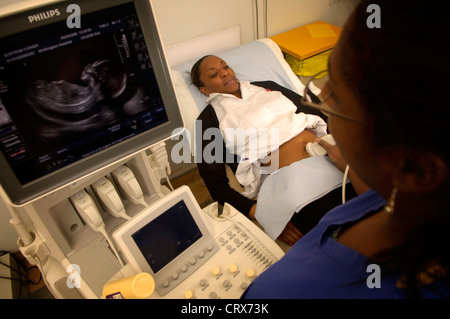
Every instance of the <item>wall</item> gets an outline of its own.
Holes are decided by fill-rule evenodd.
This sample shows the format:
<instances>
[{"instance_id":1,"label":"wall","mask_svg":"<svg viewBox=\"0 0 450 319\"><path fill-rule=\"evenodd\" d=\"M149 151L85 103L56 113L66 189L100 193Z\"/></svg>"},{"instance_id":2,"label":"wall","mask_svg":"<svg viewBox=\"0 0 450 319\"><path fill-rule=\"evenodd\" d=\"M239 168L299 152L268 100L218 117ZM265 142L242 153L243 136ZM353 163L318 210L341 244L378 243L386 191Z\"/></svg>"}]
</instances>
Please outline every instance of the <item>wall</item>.
<instances>
[{"instance_id":1,"label":"wall","mask_svg":"<svg viewBox=\"0 0 450 319\"><path fill-rule=\"evenodd\" d=\"M164 46L167 46L181 42L237 24L241 24L241 36L242 42L246 42L251 41L254 37L255 33L253 0L229 0L225 1L221 0L152 0Z\"/></svg>"},{"instance_id":2,"label":"wall","mask_svg":"<svg viewBox=\"0 0 450 319\"><path fill-rule=\"evenodd\" d=\"M268 0L267 5L267 31L269 37L289 30L315 21L320 20L341 27L343 26L348 16L357 2L357 0Z\"/></svg>"},{"instance_id":3,"label":"wall","mask_svg":"<svg viewBox=\"0 0 450 319\"><path fill-rule=\"evenodd\" d=\"M357 0L226 0L152 0L164 46L168 46L232 26L237 24L241 25L241 43L249 42L260 37L271 36L317 20L322 20L342 27Z\"/></svg>"}]
</instances>

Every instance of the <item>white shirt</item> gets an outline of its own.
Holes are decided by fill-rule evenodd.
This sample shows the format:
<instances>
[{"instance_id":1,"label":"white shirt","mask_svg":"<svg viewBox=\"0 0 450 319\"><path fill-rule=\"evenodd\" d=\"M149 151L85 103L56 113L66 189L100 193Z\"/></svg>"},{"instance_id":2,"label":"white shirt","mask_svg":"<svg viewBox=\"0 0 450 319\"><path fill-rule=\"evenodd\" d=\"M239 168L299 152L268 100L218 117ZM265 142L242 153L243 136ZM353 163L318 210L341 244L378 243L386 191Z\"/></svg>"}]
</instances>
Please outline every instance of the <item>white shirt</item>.
<instances>
[{"instance_id":1,"label":"white shirt","mask_svg":"<svg viewBox=\"0 0 450 319\"><path fill-rule=\"evenodd\" d=\"M207 100L213 107L219 120L219 127L224 138L225 145L230 152L237 155L242 159L235 174L238 180L245 189L244 195L251 198L255 196L259 190L261 174L260 162L269 152L273 152L286 142L299 134L306 129L314 130L315 134L320 137L326 134L326 124L320 117L303 113L296 114L297 107L279 91L269 91L264 88L250 84L248 81L239 81L242 99L231 94L215 93L210 94Z\"/></svg>"}]
</instances>

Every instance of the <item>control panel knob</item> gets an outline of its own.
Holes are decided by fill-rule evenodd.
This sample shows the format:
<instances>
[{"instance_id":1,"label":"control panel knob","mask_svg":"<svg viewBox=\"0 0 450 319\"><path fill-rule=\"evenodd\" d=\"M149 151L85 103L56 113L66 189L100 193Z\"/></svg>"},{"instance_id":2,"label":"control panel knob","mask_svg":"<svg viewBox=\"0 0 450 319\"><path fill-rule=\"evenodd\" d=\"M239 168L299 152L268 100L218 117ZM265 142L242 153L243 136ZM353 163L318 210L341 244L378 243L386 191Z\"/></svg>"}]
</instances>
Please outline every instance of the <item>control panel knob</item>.
<instances>
[{"instance_id":1,"label":"control panel knob","mask_svg":"<svg viewBox=\"0 0 450 319\"><path fill-rule=\"evenodd\" d=\"M249 278L253 278L255 275L255 270L251 268L249 268L246 272L247 277Z\"/></svg>"},{"instance_id":2,"label":"control panel knob","mask_svg":"<svg viewBox=\"0 0 450 319\"><path fill-rule=\"evenodd\" d=\"M184 294L184 298L187 299L192 299L194 296L194 292L191 290L186 290Z\"/></svg>"},{"instance_id":3,"label":"control panel knob","mask_svg":"<svg viewBox=\"0 0 450 319\"><path fill-rule=\"evenodd\" d=\"M215 276L219 275L221 271L220 267L216 266L215 265L212 269L212 274Z\"/></svg>"},{"instance_id":4,"label":"control panel knob","mask_svg":"<svg viewBox=\"0 0 450 319\"><path fill-rule=\"evenodd\" d=\"M235 264L231 264L229 267L229 271L234 274L235 273L237 272L238 268Z\"/></svg>"},{"instance_id":5,"label":"control panel knob","mask_svg":"<svg viewBox=\"0 0 450 319\"><path fill-rule=\"evenodd\" d=\"M209 295L209 299L217 299L217 295L218 296L216 292L211 292Z\"/></svg>"}]
</instances>

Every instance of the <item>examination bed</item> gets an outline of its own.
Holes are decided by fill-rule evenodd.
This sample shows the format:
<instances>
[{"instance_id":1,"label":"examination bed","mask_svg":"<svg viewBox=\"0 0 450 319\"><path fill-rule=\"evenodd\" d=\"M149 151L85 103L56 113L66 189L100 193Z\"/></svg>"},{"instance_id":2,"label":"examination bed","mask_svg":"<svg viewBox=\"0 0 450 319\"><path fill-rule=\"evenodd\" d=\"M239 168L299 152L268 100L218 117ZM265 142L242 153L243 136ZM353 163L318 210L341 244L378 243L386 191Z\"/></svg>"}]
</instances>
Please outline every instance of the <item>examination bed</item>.
<instances>
[{"instance_id":1,"label":"examination bed","mask_svg":"<svg viewBox=\"0 0 450 319\"><path fill-rule=\"evenodd\" d=\"M258 81L273 81L301 95L303 94L304 85L293 72L285 60L280 48L271 40L267 38L220 50L211 47L212 38L215 42L221 34L212 34L210 38L206 37L203 39L194 41L194 46L198 47L197 53L192 47L192 43L188 42L168 49L169 61L173 51L179 55L185 51L189 52L189 57L185 59L177 57L176 65L172 65L172 76L187 130L191 135L189 141L193 141L194 123L200 113L207 105L205 96L191 83L190 72L193 65L199 58L207 54L214 54L225 60L234 70L239 80ZM341 186L343 175L326 157L299 164L291 165L276 172L271 180L266 179L264 184L268 184L266 188L262 188L259 196L256 217L268 235L276 239L293 214L313 200L319 198L324 194ZM228 177L232 187L239 191L243 190L229 169ZM293 179L292 176L306 176L315 181L315 187L308 186L300 179ZM299 198L299 189L305 189L303 198ZM315 88L314 94L319 94L320 90ZM281 213L273 214L274 210ZM190 146L193 152L193 142Z\"/></svg>"}]
</instances>

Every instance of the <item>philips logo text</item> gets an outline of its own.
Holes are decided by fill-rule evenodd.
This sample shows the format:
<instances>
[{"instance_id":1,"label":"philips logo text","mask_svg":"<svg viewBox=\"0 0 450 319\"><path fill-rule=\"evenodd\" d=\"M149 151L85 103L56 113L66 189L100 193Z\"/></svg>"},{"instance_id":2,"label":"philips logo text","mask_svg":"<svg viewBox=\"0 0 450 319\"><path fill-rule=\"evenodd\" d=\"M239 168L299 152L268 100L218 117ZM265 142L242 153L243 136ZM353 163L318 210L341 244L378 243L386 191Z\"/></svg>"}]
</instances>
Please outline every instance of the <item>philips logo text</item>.
<instances>
[{"instance_id":1,"label":"philips logo text","mask_svg":"<svg viewBox=\"0 0 450 319\"><path fill-rule=\"evenodd\" d=\"M40 21L52 18L61 14L58 8L53 10L49 10L44 12L42 12L32 15L28 16L29 23L39 22Z\"/></svg>"},{"instance_id":2,"label":"philips logo text","mask_svg":"<svg viewBox=\"0 0 450 319\"><path fill-rule=\"evenodd\" d=\"M77 28L81 28L81 10L79 5L75 4L69 4L67 7L66 12L71 14L66 18L66 24L69 29ZM28 20L30 24L32 23L39 22L56 17L61 15L60 9L56 8L55 9L42 12L32 15L28 15Z\"/></svg>"}]
</instances>

